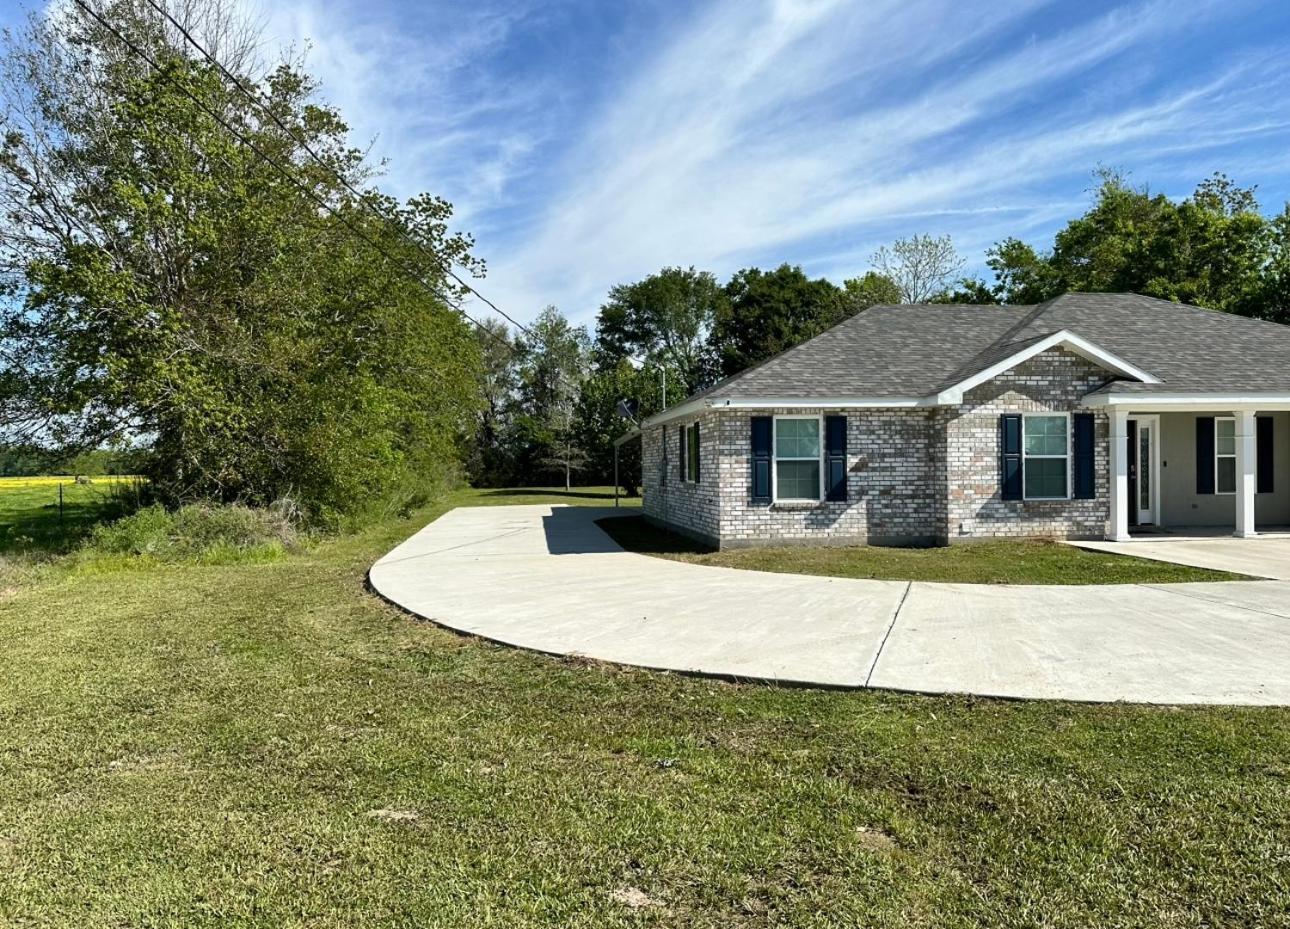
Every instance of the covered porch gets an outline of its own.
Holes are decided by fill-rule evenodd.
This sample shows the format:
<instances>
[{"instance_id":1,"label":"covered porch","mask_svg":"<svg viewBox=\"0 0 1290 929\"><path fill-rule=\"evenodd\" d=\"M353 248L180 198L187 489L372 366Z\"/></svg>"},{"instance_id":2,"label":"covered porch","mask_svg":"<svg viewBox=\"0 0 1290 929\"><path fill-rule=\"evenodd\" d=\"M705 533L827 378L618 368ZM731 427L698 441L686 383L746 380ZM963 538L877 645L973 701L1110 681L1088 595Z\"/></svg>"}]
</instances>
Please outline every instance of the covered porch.
<instances>
[{"instance_id":1,"label":"covered porch","mask_svg":"<svg viewBox=\"0 0 1290 929\"><path fill-rule=\"evenodd\" d=\"M1109 422L1109 515L1106 538L1115 541L1248 537L1290 531L1290 397L1203 400L1197 397L1175 398L1118 396L1112 403L1094 404L1106 406Z\"/></svg>"}]
</instances>

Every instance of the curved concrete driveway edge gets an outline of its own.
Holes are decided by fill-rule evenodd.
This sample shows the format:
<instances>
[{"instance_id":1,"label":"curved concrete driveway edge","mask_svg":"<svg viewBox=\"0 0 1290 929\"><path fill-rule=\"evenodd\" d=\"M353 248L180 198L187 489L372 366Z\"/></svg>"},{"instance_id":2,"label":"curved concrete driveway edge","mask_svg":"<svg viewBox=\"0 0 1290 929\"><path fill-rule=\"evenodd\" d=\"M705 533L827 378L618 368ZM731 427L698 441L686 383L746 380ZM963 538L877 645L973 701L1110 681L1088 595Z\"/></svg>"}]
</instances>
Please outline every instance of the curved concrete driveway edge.
<instances>
[{"instance_id":1,"label":"curved concrete driveway edge","mask_svg":"<svg viewBox=\"0 0 1290 929\"><path fill-rule=\"evenodd\" d=\"M659 670L789 684L1065 700L1266 705L1290 704L1290 582L1085 587L1033 587L909 583L767 573L687 564L625 552L594 524L597 519L626 512L609 508L510 506L453 509L374 563L368 577L375 592L412 613L461 632L552 655L575 656Z\"/></svg>"}]
</instances>

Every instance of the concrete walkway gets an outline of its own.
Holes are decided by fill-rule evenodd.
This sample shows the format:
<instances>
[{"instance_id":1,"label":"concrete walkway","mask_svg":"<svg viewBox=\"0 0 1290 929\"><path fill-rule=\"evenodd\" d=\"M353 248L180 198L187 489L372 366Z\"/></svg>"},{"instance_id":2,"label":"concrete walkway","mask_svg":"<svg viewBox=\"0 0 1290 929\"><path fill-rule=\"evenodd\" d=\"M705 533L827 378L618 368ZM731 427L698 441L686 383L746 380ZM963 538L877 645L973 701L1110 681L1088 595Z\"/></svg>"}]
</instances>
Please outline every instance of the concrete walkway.
<instances>
[{"instance_id":1,"label":"concrete walkway","mask_svg":"<svg viewBox=\"0 0 1290 929\"><path fill-rule=\"evenodd\" d=\"M1070 543L1083 548L1191 566L1239 573L1251 576L1290 581L1290 538L1284 532L1247 539L1237 539L1230 536L1199 538L1161 536L1136 538L1128 542L1083 541Z\"/></svg>"},{"instance_id":2,"label":"concrete walkway","mask_svg":"<svg viewBox=\"0 0 1290 929\"><path fill-rule=\"evenodd\" d=\"M624 552L595 525L595 519L632 512L580 507L508 506L454 509L379 560L369 574L375 591L411 612L457 630L528 649L669 670L794 683L1015 697L1162 703L1290 704L1290 582L1085 587L960 585L874 581L766 573L693 565Z\"/></svg>"}]
</instances>

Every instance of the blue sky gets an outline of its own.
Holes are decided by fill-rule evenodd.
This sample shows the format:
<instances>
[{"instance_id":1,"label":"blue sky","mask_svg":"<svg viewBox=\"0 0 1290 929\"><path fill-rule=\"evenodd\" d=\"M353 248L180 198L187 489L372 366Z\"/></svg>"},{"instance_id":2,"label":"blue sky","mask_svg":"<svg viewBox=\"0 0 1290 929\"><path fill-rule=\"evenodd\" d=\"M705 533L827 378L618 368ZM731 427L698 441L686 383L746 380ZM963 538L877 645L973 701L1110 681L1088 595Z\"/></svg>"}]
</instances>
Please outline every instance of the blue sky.
<instances>
[{"instance_id":1,"label":"blue sky","mask_svg":"<svg viewBox=\"0 0 1290 929\"><path fill-rule=\"evenodd\" d=\"M951 234L972 269L981 270L986 248L1008 234L1047 246L1055 229L1087 206L1092 172L1099 164L1124 169L1132 179L1179 198L1216 169L1258 187L1265 211L1279 210L1290 191L1290 3L955 2L951 0L640 0L419 2L404 0L243 0L265 24L267 45L307 47L307 65L352 125L355 140L389 161L384 187L403 197L424 189L451 199L490 270L480 289L521 320L553 302L577 321L591 323L607 289L671 264L694 265L724 276L741 267L790 261L836 281L863 272L878 245L912 233Z\"/></svg>"}]
</instances>

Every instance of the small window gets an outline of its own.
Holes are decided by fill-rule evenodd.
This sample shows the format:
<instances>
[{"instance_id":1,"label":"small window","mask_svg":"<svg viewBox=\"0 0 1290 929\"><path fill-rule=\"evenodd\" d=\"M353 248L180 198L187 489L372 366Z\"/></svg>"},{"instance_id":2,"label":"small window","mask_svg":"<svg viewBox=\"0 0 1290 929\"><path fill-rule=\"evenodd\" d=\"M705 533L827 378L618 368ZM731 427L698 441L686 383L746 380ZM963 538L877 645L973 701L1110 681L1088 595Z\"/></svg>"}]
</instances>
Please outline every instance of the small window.
<instances>
[{"instance_id":1,"label":"small window","mask_svg":"<svg viewBox=\"0 0 1290 929\"><path fill-rule=\"evenodd\" d=\"M1215 419L1215 486L1217 494L1236 494L1236 422L1234 417L1220 417Z\"/></svg>"},{"instance_id":2,"label":"small window","mask_svg":"<svg viewBox=\"0 0 1290 929\"><path fill-rule=\"evenodd\" d=\"M699 448L699 432L698 423L685 426L685 472L687 481L696 484L699 480L700 455Z\"/></svg>"},{"instance_id":3,"label":"small window","mask_svg":"<svg viewBox=\"0 0 1290 929\"><path fill-rule=\"evenodd\" d=\"M1023 475L1024 495L1025 499L1048 499L1063 500L1069 498L1069 417L1064 414L1050 415L1025 415L1023 421Z\"/></svg>"},{"instance_id":4,"label":"small window","mask_svg":"<svg viewBox=\"0 0 1290 929\"><path fill-rule=\"evenodd\" d=\"M776 417L774 422L775 496L776 500L821 500L821 426L819 417Z\"/></svg>"}]
</instances>

